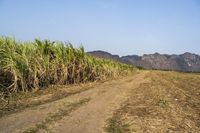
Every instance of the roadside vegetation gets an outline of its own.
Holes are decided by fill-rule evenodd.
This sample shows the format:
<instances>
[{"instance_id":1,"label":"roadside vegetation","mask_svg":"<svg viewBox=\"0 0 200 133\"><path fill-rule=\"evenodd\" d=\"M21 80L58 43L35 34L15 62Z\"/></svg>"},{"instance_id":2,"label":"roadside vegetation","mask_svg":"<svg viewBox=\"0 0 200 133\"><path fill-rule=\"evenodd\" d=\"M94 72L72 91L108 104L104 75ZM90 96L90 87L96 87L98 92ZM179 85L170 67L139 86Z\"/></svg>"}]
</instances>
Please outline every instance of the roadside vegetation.
<instances>
[{"instance_id":1,"label":"roadside vegetation","mask_svg":"<svg viewBox=\"0 0 200 133\"><path fill-rule=\"evenodd\" d=\"M84 83L91 82L113 78L131 73L135 68L127 65L108 60L98 59L86 54L83 47L74 48L71 43L59 42L60 41L53 42L46 40L35 39L35 41L29 42L24 42L16 41L15 39L6 37L0 37L0 104L5 103L9 104L8 101L14 96L20 93L29 92L33 92L47 88L51 86L66 85Z\"/></svg>"}]
</instances>

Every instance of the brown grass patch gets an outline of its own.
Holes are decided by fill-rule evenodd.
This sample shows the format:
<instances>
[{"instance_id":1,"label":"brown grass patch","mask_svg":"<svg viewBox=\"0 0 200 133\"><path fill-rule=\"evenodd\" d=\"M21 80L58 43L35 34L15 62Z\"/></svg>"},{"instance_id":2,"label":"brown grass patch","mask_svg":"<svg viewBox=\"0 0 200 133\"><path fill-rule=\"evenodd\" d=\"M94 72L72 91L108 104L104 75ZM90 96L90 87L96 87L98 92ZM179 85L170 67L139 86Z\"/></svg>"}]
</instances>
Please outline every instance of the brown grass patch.
<instances>
[{"instance_id":1,"label":"brown grass patch","mask_svg":"<svg viewBox=\"0 0 200 133\"><path fill-rule=\"evenodd\" d=\"M154 71L149 73L148 78L150 78L151 82L143 84L136 89L132 90L130 97L119 110L117 110L111 119L117 119L114 125L118 124L117 128L125 125L129 125L129 131L127 129L126 132L156 132L162 133L169 132L200 132L200 86L200 75L196 74L187 74L175 72L170 72ZM108 122L108 128L111 123L112 122Z\"/></svg>"}]
</instances>

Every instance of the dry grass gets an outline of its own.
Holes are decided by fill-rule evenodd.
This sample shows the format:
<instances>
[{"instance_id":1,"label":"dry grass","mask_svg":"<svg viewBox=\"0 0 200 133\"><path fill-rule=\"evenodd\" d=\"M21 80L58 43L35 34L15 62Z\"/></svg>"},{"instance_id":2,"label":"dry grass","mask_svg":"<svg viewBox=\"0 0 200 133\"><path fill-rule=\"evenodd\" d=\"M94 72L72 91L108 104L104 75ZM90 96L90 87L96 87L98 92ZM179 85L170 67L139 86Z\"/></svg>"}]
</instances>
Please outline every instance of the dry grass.
<instances>
[{"instance_id":1,"label":"dry grass","mask_svg":"<svg viewBox=\"0 0 200 133\"><path fill-rule=\"evenodd\" d=\"M184 73L172 72L153 71L148 74L147 78L151 79L151 82L143 84L138 88L133 90L129 98L119 110L117 110L111 119L118 119L113 125L117 125L116 129L122 127L125 125L129 125L129 130L123 132L152 132L156 133L177 132L200 132L200 74L188 74ZM111 123L110 121L107 126L110 127ZM106 131L110 132L109 130Z\"/></svg>"},{"instance_id":2,"label":"dry grass","mask_svg":"<svg viewBox=\"0 0 200 133\"><path fill-rule=\"evenodd\" d=\"M64 86L53 86L47 89L43 90L39 90L35 92L26 92L24 93L22 92L12 96L9 100L11 102L8 104L6 104L2 101L0 104L1 105L3 105L0 108L0 118L4 116L24 110L26 108L34 107L39 105L51 102L64 98L71 95L77 94L92 88L99 83L85 83L87 84L83 84ZM7 106L4 106L5 105Z\"/></svg>"},{"instance_id":3,"label":"dry grass","mask_svg":"<svg viewBox=\"0 0 200 133\"><path fill-rule=\"evenodd\" d=\"M66 116L68 116L70 112L71 112L79 107L84 104L85 104L91 100L88 98L84 98L86 99L81 99L81 100L75 103L73 103L69 105L65 106L65 105L56 112L50 115L46 118L45 119L45 120L41 122L36 124L35 127L32 127L23 132L24 133L35 133L40 131L38 130L44 130L48 131L48 127L52 124L55 123L55 122L60 120Z\"/></svg>"}]
</instances>

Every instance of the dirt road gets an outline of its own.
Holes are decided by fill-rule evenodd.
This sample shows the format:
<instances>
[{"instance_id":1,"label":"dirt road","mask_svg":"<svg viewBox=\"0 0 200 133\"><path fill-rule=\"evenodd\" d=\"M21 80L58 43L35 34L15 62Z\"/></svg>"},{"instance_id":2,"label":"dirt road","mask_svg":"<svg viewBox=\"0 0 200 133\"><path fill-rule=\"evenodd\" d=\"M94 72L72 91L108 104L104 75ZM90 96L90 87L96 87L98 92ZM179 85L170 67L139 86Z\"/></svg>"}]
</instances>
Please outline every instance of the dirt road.
<instances>
[{"instance_id":1,"label":"dirt road","mask_svg":"<svg viewBox=\"0 0 200 133\"><path fill-rule=\"evenodd\" d=\"M103 83L94 83L94 86L88 89L84 89L78 93L53 101L44 103L43 104L27 108L19 112L10 114L0 118L0 133L37 133L35 132L43 133L47 132L54 133L100 133L104 132L113 133L174 133L172 132L181 133L200 133L200 74L190 74L173 72L153 71L140 71L139 73L119 79L107 81Z\"/></svg>"},{"instance_id":2,"label":"dirt road","mask_svg":"<svg viewBox=\"0 0 200 133\"><path fill-rule=\"evenodd\" d=\"M46 132L59 133L63 132L68 133L78 133L82 132L89 133L99 133L104 132L104 128L107 120L110 116L111 117L114 111L119 108L122 103L127 100L129 92L133 89L139 87L139 85L143 83L149 81L145 77L148 72L142 72L128 77L103 83L95 87L83 92L52 102L37 106L32 108L28 108L20 112L9 115L1 118L0 121L0 133L27 132Z\"/></svg>"}]
</instances>

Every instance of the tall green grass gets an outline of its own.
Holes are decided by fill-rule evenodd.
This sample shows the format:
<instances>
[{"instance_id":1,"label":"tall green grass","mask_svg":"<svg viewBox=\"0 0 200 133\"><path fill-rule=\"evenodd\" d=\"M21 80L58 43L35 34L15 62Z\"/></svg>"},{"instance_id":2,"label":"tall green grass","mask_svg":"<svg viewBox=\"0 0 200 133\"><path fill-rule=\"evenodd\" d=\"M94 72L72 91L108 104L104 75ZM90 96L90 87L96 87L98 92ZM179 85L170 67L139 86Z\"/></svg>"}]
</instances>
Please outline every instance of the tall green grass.
<instances>
[{"instance_id":1,"label":"tall green grass","mask_svg":"<svg viewBox=\"0 0 200 133\"><path fill-rule=\"evenodd\" d=\"M56 42L52 42L48 40L42 40L36 39L32 42L19 42L12 38L4 37L0 37L0 92L10 92L27 91L35 89L39 89L43 87L47 87L50 85L63 85L80 83L84 83L90 81L94 81L104 79L111 77L116 77L120 75L125 75L134 70L134 68L127 65L111 61L100 59L98 59L86 54L83 47L74 48L71 43Z\"/></svg>"}]
</instances>

